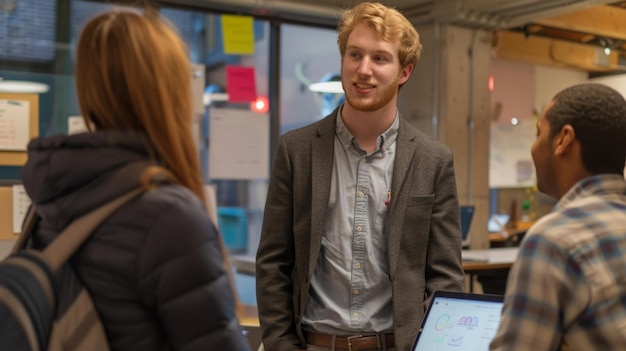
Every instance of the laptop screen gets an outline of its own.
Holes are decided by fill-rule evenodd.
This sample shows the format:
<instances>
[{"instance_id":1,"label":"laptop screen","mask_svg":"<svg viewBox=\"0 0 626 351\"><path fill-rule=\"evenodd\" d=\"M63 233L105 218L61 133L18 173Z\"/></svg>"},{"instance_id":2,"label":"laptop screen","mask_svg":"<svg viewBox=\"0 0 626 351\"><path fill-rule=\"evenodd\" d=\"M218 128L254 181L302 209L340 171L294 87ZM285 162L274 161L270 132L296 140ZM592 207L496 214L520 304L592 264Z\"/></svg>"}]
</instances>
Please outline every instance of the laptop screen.
<instances>
[{"instance_id":1,"label":"laptop screen","mask_svg":"<svg viewBox=\"0 0 626 351\"><path fill-rule=\"evenodd\" d=\"M499 295L473 294L469 293L436 291L431 301L411 351L485 351L489 350L489 344L496 334L500 320L503 301L503 296Z\"/></svg>"},{"instance_id":2,"label":"laptop screen","mask_svg":"<svg viewBox=\"0 0 626 351\"><path fill-rule=\"evenodd\" d=\"M504 231L505 225L508 223L510 215L506 214L493 214L490 218L488 222L488 231L496 233Z\"/></svg>"},{"instance_id":3,"label":"laptop screen","mask_svg":"<svg viewBox=\"0 0 626 351\"><path fill-rule=\"evenodd\" d=\"M471 225L474 212L474 206L460 206L460 213L461 217L460 220L461 232L462 242L462 246L469 246L470 242L469 232Z\"/></svg>"}]
</instances>

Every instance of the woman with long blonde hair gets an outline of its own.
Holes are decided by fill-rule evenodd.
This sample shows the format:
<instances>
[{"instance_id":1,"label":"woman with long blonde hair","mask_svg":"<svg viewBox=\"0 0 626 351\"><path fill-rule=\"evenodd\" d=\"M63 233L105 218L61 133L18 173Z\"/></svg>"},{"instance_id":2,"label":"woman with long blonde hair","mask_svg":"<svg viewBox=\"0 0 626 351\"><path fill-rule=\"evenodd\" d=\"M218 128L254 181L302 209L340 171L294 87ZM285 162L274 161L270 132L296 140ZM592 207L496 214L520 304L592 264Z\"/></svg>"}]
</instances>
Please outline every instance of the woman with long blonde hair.
<instances>
[{"instance_id":1,"label":"woman with long blonde hair","mask_svg":"<svg viewBox=\"0 0 626 351\"><path fill-rule=\"evenodd\" d=\"M146 190L143 194L124 205L100 225L72 259L72 265L91 295L101 319L112 350L249 350L236 318L233 291L223 263L224 254L218 232L207 215L198 153L192 133L191 69L185 45L172 27L151 8L142 11L116 10L98 15L89 21L82 30L76 49L76 83L80 110L91 132L68 136L60 135L32 140L28 147L28 161L22 172L23 183L41 218L34 239L36 246L43 247L53 240L72 220L134 188L141 187Z\"/></svg>"}]
</instances>

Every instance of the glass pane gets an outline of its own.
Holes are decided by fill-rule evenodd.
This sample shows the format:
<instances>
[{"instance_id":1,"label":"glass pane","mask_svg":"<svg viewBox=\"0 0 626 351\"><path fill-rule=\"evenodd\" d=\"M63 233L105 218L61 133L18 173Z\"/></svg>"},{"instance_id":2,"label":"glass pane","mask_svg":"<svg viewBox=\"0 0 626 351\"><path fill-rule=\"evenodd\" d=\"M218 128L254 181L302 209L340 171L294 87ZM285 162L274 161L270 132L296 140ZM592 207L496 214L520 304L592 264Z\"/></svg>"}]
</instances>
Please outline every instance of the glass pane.
<instances>
[{"instance_id":1,"label":"glass pane","mask_svg":"<svg viewBox=\"0 0 626 351\"><path fill-rule=\"evenodd\" d=\"M267 179L236 180L232 179L213 179L209 178L211 163L209 157L209 148L211 144L209 127L211 123L210 109L214 107L246 111L251 111L251 103L229 103L225 99L228 88L226 78L226 66L240 66L254 69L254 77L257 97L268 98L269 84L268 78L269 38L269 22L256 20L253 22L254 38L254 54L236 55L224 53L223 35L220 15L208 14L204 16L206 21L206 35L199 62L206 66L206 78L205 101L206 109L201 130L203 168L208 183L216 186L218 210L218 219L226 245L232 253L255 256L260 235L267 183ZM259 130L258 133L269 133L269 129ZM217 150L227 154L230 150ZM265 160L269 166L270 159Z\"/></svg>"},{"instance_id":2,"label":"glass pane","mask_svg":"<svg viewBox=\"0 0 626 351\"><path fill-rule=\"evenodd\" d=\"M6 1L0 2L0 39L0 60L47 62L54 60L54 49L56 17L56 1L46 0L23 0L21 1Z\"/></svg>"},{"instance_id":3,"label":"glass pane","mask_svg":"<svg viewBox=\"0 0 626 351\"><path fill-rule=\"evenodd\" d=\"M211 144L210 136L211 108L224 108L248 112L252 111L252 103L228 103L227 98L229 89L226 74L227 66L238 66L254 69L255 88L257 97L268 99L269 83L268 77L269 43L269 23L265 21L253 20L254 42L254 53L243 55L225 54L221 16L207 13L204 17L205 24L202 45L197 45L198 61L206 67L205 110L201 127L201 155L203 163L203 169L207 183L215 186L218 207L217 211L219 226L226 246L234 256L246 256L252 258L256 255L260 236L267 185L267 178L246 180L226 179L210 179L211 166L221 167L219 164L212 163L209 157ZM236 274L235 279L241 302L248 305L256 305L255 285L254 276L246 274ZM228 155L230 150L213 150ZM265 130L259 130L258 133L270 133L269 127ZM269 157L265 162L270 163ZM269 156L269 144L267 153Z\"/></svg>"},{"instance_id":4,"label":"glass pane","mask_svg":"<svg viewBox=\"0 0 626 351\"><path fill-rule=\"evenodd\" d=\"M339 79L340 67L340 56L336 40L337 35L336 30L316 28L293 25L281 25L281 90L280 96L281 134L292 129L307 125L324 117L343 101L343 94L313 92L309 88L311 84L323 81ZM305 37L306 45L302 44Z\"/></svg>"}]
</instances>

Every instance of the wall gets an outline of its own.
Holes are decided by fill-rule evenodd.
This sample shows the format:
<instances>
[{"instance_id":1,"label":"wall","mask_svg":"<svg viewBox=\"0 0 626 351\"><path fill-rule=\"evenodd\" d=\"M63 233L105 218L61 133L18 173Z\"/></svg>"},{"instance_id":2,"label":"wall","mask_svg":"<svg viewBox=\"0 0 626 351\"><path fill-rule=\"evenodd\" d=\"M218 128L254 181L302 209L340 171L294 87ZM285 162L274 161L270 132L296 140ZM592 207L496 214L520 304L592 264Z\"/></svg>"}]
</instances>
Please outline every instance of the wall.
<instances>
[{"instance_id":1,"label":"wall","mask_svg":"<svg viewBox=\"0 0 626 351\"><path fill-rule=\"evenodd\" d=\"M534 111L536 85L535 76L535 66L527 64L500 60L492 60L491 73L493 80L493 89L491 97L492 111L490 129L490 152L489 175L489 186L493 188L514 187L526 187L535 184L534 173L530 152L530 147L534 141L535 131Z\"/></svg>"},{"instance_id":2,"label":"wall","mask_svg":"<svg viewBox=\"0 0 626 351\"><path fill-rule=\"evenodd\" d=\"M398 107L401 114L406 119L415 127L424 133L436 138L436 123L438 107L435 107L436 99L435 92L439 85L437 78L438 76L437 59L439 55L437 43L438 39L437 32L434 26L425 26L417 28L423 48L420 58L413 72L411 77L399 91L398 102Z\"/></svg>"},{"instance_id":3,"label":"wall","mask_svg":"<svg viewBox=\"0 0 626 351\"><path fill-rule=\"evenodd\" d=\"M536 82L535 91L535 109L540 115L545 107L555 94L565 88L574 85L588 82L588 76L586 72L572 69L560 68L536 65L535 68L535 78Z\"/></svg>"},{"instance_id":4,"label":"wall","mask_svg":"<svg viewBox=\"0 0 626 351\"><path fill-rule=\"evenodd\" d=\"M591 79L590 82L599 83L607 85L613 88L619 92L626 97L626 74L621 74L623 75L619 75L599 78Z\"/></svg>"},{"instance_id":5,"label":"wall","mask_svg":"<svg viewBox=\"0 0 626 351\"><path fill-rule=\"evenodd\" d=\"M455 157L455 168L460 205L474 205L476 209L473 222L486 224L470 226L471 248L488 248L489 243L485 227L489 217L489 190L488 177L484 176L489 166L489 142L491 107L491 97L488 84L490 76L492 32L448 26L444 26L442 31L441 80L440 92L441 120L439 131L440 139L450 146Z\"/></svg>"},{"instance_id":6,"label":"wall","mask_svg":"<svg viewBox=\"0 0 626 351\"><path fill-rule=\"evenodd\" d=\"M488 89L488 82L491 53L491 32L444 25L440 26L436 25L418 28L424 48L421 59L414 72L413 76L401 90L398 103L401 113L417 128L450 147L454 156L456 179L460 205L475 205L474 223L485 223L485 226L473 225L470 229L473 248L485 248L489 246L486 229L489 205L489 194L488 181L484 171L488 169L490 97Z\"/></svg>"},{"instance_id":7,"label":"wall","mask_svg":"<svg viewBox=\"0 0 626 351\"><path fill-rule=\"evenodd\" d=\"M545 107L556 93L565 88L572 85L584 83L588 82L587 73L582 71L571 69L550 67L537 65L523 64L515 64L518 65L525 65L525 70L531 68L534 72L534 105L539 117ZM504 188L498 189L497 204L494 204L494 211L498 213L509 213L513 200L517 205L517 213L520 214L522 201L526 199L530 200L531 204L531 215L538 218L552 210L556 200L540 193L533 187L528 187L524 188ZM626 77L622 77L624 78L611 80L614 85L621 81L626 92ZM508 99L518 99L513 90ZM507 64L506 67L514 70L516 66ZM502 82L497 84L506 84ZM516 82L510 82L512 85Z\"/></svg>"}]
</instances>

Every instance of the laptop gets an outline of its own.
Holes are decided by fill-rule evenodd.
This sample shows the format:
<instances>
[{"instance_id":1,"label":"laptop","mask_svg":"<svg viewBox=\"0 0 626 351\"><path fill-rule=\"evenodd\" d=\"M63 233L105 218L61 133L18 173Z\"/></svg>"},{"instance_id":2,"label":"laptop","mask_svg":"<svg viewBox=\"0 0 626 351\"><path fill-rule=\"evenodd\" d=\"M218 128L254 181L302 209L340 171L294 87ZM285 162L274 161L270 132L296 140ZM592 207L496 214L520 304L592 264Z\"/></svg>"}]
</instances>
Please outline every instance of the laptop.
<instances>
[{"instance_id":1,"label":"laptop","mask_svg":"<svg viewBox=\"0 0 626 351\"><path fill-rule=\"evenodd\" d=\"M504 230L505 226L508 222L510 217L508 214L492 214L488 222L488 231L492 233L496 233L501 232Z\"/></svg>"},{"instance_id":2,"label":"laptop","mask_svg":"<svg viewBox=\"0 0 626 351\"><path fill-rule=\"evenodd\" d=\"M413 345L410 351L489 351L489 345L496 333L500 322L503 299L503 295L478 294L459 292L436 291L431 300Z\"/></svg>"},{"instance_id":3,"label":"laptop","mask_svg":"<svg viewBox=\"0 0 626 351\"><path fill-rule=\"evenodd\" d=\"M474 206L467 206L460 206L460 214L461 218L460 221L461 229L462 243L462 247L470 247L470 236L469 234L475 208Z\"/></svg>"}]
</instances>

